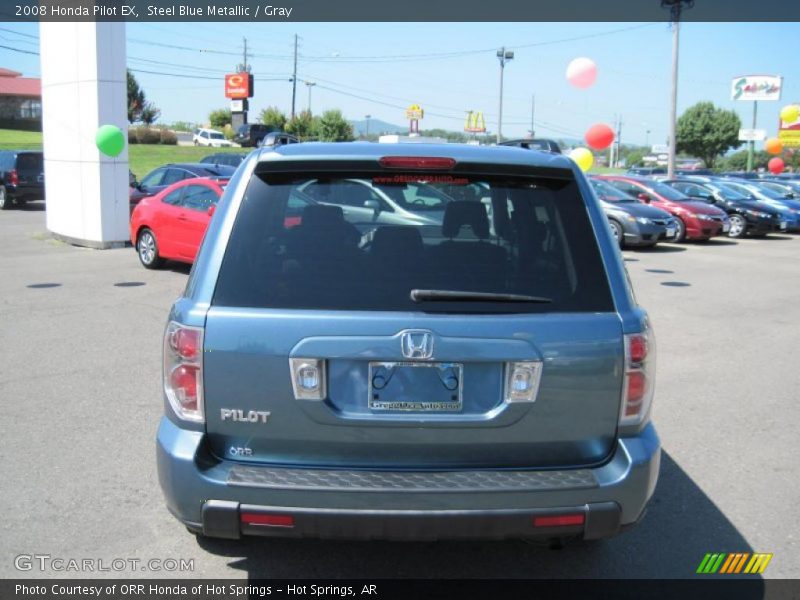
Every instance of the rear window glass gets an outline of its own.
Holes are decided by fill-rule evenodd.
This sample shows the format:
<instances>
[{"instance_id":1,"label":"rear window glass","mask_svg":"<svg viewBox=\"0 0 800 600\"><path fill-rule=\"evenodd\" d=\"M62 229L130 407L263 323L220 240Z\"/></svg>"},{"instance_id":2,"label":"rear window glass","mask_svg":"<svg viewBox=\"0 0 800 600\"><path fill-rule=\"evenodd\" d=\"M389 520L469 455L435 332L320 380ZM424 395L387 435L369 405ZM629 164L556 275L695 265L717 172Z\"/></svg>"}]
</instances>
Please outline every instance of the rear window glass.
<instances>
[{"instance_id":1,"label":"rear window glass","mask_svg":"<svg viewBox=\"0 0 800 600\"><path fill-rule=\"evenodd\" d=\"M586 208L575 181L423 175L387 175L340 176L254 175L248 186L233 227L217 281L213 304L218 306L297 309L413 311L467 313L546 312L604 312L614 310L607 279ZM461 292L459 298L438 292Z\"/></svg>"},{"instance_id":2,"label":"rear window glass","mask_svg":"<svg viewBox=\"0 0 800 600\"><path fill-rule=\"evenodd\" d=\"M17 166L19 170L34 171L43 171L43 154L19 154L17 161L18 165Z\"/></svg>"}]
</instances>

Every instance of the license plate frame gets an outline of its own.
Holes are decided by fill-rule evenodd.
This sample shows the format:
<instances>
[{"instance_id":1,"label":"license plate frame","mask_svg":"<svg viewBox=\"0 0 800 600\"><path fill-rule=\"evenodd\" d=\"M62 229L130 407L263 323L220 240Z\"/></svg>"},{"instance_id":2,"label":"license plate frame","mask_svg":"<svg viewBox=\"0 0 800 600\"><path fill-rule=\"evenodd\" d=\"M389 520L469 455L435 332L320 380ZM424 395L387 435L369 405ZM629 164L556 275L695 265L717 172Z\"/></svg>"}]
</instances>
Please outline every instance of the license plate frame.
<instances>
[{"instance_id":1,"label":"license plate frame","mask_svg":"<svg viewBox=\"0 0 800 600\"><path fill-rule=\"evenodd\" d=\"M674 238L677 234L677 227L668 227L666 228L665 237L668 238Z\"/></svg>"},{"instance_id":2,"label":"license plate frame","mask_svg":"<svg viewBox=\"0 0 800 600\"><path fill-rule=\"evenodd\" d=\"M724 223L722 229L722 230L724 233L728 233L730 230L730 223Z\"/></svg>"},{"instance_id":3,"label":"license plate frame","mask_svg":"<svg viewBox=\"0 0 800 600\"><path fill-rule=\"evenodd\" d=\"M461 412L463 408L463 363L441 362L387 361L375 361L368 364L368 406L370 410L378 412L430 414L453 413ZM399 375L399 379L403 380L403 375L411 373L408 369L429 369L426 375L431 376L435 374L434 370L449 371L457 377L457 388L453 390L447 389L442 381L440 394L451 396L449 400L438 399L422 400L381 398L381 394L386 393L386 388L391 384L391 380ZM374 385L374 378L380 369L394 371L383 389L377 389Z\"/></svg>"}]
</instances>

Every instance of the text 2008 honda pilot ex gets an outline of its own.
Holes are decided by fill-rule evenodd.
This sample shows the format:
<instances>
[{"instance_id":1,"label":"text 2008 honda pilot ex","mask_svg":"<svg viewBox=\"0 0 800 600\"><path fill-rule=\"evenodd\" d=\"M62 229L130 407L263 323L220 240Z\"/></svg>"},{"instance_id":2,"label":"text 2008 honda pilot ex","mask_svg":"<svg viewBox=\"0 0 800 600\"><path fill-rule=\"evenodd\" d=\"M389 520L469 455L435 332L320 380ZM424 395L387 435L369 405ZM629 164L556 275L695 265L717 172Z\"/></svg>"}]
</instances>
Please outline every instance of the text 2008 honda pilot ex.
<instances>
[{"instance_id":1,"label":"text 2008 honda pilot ex","mask_svg":"<svg viewBox=\"0 0 800 600\"><path fill-rule=\"evenodd\" d=\"M193 532L227 539L245 535L407 539L569 537L592 539L611 536L640 519L655 487L661 447L650 418L655 366L654 342L645 311L637 307L606 219L584 176L567 157L522 149L460 145L390 144L293 144L254 153L239 168L219 203L184 293L171 310L164 340L164 388L166 412L157 435L158 472L169 510ZM389 197L408 211L401 219L384 218L394 209L382 198Z\"/></svg>"}]
</instances>

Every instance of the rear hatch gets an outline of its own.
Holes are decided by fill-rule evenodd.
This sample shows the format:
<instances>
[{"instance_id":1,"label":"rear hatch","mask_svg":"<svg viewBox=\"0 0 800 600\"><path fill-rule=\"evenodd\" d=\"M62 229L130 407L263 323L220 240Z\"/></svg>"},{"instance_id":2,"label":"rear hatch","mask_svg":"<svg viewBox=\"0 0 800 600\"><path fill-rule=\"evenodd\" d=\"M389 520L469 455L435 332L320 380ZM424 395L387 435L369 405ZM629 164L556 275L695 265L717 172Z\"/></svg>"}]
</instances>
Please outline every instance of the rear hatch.
<instances>
[{"instance_id":1,"label":"rear hatch","mask_svg":"<svg viewBox=\"0 0 800 600\"><path fill-rule=\"evenodd\" d=\"M554 467L594 464L604 460L614 447L623 379L623 335L586 207L570 171L550 171L548 177L496 174L464 175L452 170L436 175L455 185L481 185L491 197L491 207L479 199L449 201L437 225L387 225L371 217L363 222L348 221L342 208L328 204L299 203L295 190L311 180L334 186L344 178L366 178L376 187L432 182L430 172L386 173L364 167L347 173L305 172L301 175L265 172L252 177L234 224L205 326L203 376L207 433L212 452L223 458L276 464L376 468Z\"/></svg>"},{"instance_id":2,"label":"rear hatch","mask_svg":"<svg viewBox=\"0 0 800 600\"><path fill-rule=\"evenodd\" d=\"M36 152L24 152L17 155L17 169L19 181L18 187L28 193L32 193L43 192L44 184L44 174L43 157L42 153Z\"/></svg>"}]
</instances>

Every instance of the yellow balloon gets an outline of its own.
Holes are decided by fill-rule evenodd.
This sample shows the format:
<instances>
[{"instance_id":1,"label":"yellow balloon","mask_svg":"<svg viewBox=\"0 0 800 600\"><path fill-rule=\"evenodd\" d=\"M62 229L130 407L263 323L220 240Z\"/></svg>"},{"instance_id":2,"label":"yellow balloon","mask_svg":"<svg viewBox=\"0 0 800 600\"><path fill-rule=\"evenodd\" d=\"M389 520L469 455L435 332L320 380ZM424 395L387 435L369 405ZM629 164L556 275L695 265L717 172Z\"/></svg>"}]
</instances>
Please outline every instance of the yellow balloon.
<instances>
[{"instance_id":1,"label":"yellow balloon","mask_svg":"<svg viewBox=\"0 0 800 600\"><path fill-rule=\"evenodd\" d=\"M788 105L783 108L780 113L780 117L783 122L787 124L795 123L800 117L800 106L794 105Z\"/></svg>"},{"instance_id":2,"label":"yellow balloon","mask_svg":"<svg viewBox=\"0 0 800 600\"><path fill-rule=\"evenodd\" d=\"M592 167L594 160L592 152L586 148L582 147L573 149L569 154L569 157L578 164L582 171L588 171Z\"/></svg>"}]
</instances>

